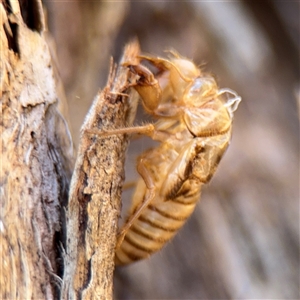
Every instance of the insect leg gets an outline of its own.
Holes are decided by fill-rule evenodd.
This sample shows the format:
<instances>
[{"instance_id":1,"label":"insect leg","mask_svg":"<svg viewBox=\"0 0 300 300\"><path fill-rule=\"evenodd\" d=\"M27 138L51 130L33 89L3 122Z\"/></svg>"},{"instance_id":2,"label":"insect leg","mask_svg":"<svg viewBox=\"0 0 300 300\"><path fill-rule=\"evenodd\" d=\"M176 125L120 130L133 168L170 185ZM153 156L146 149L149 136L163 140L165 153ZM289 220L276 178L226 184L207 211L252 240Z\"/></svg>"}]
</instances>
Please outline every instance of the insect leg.
<instances>
[{"instance_id":1,"label":"insect leg","mask_svg":"<svg viewBox=\"0 0 300 300\"><path fill-rule=\"evenodd\" d=\"M198 145L196 141L193 140L186 145L184 147L170 167L167 178L165 180L162 184L162 188L161 189L160 194L165 200L170 199L176 197L177 192L179 191L182 186L183 182L187 180L190 176L192 172L193 163L198 151L201 151L202 145Z\"/></svg>"},{"instance_id":2,"label":"insect leg","mask_svg":"<svg viewBox=\"0 0 300 300\"><path fill-rule=\"evenodd\" d=\"M168 60L160 57L156 57L148 55L141 55L137 57L139 58L139 59L148 61L149 62L155 66L159 71L165 71L169 70L172 66L172 63Z\"/></svg>"},{"instance_id":3,"label":"insect leg","mask_svg":"<svg viewBox=\"0 0 300 300\"><path fill-rule=\"evenodd\" d=\"M201 183L208 183L211 178L214 174L221 159L227 147L230 136L230 132L221 136L217 136L205 138L199 138L195 139L186 145L182 150L179 155L170 167L168 176L163 183L160 195L167 200L168 199L176 197L177 192L179 191L184 181L192 177L196 179Z\"/></svg>"},{"instance_id":4,"label":"insect leg","mask_svg":"<svg viewBox=\"0 0 300 300\"><path fill-rule=\"evenodd\" d=\"M145 185L146 185L145 194L142 201L137 205L132 213L123 226L121 230L118 235L117 248L120 247L121 244L127 232L132 225L136 219L138 219L141 214L145 208L149 205L154 198L156 193L156 189L153 177L149 171L149 167L147 164L147 160L148 152L141 157L137 167L137 170L141 176L144 181Z\"/></svg>"},{"instance_id":5,"label":"insect leg","mask_svg":"<svg viewBox=\"0 0 300 300\"><path fill-rule=\"evenodd\" d=\"M157 80L149 69L142 65L132 65L128 63L123 64L128 67L131 71L133 73L139 76L139 79L134 83L130 84L130 86L133 86L137 91L141 97L144 108L148 113L152 114L153 112L159 105L162 92L159 84Z\"/></svg>"},{"instance_id":6,"label":"insect leg","mask_svg":"<svg viewBox=\"0 0 300 300\"><path fill-rule=\"evenodd\" d=\"M127 134L142 134L148 136L152 136L154 131L155 131L155 128L153 124L147 124L147 125L131 127L115 129L107 130L90 129L86 130L85 133L95 135L102 137L114 135Z\"/></svg>"},{"instance_id":7,"label":"insect leg","mask_svg":"<svg viewBox=\"0 0 300 300\"><path fill-rule=\"evenodd\" d=\"M202 183L208 183L214 174L221 159L229 144L230 138L230 132L222 135L209 137L205 138L206 139L201 138L197 139L197 144L202 145L202 150L198 152L194 160L192 173L194 177L198 178Z\"/></svg>"},{"instance_id":8,"label":"insect leg","mask_svg":"<svg viewBox=\"0 0 300 300\"><path fill-rule=\"evenodd\" d=\"M171 71L171 72L175 70L183 80L187 82L191 82L191 79L183 74L180 70L178 66L171 61L163 58L158 57L154 57L145 55L140 55L139 58L143 60L145 60L152 63L153 65L161 71ZM170 51L173 55L172 51L173 50ZM177 56L175 55L174 55L175 57ZM180 58L178 57L177 57L178 59ZM187 61L189 60L184 60Z\"/></svg>"},{"instance_id":9,"label":"insect leg","mask_svg":"<svg viewBox=\"0 0 300 300\"><path fill-rule=\"evenodd\" d=\"M121 230L118 235L117 246L117 248L119 248L127 232L134 222L141 214L143 211L155 197L155 187L146 190L146 193L144 197L143 202L140 203L134 212L129 218L123 226Z\"/></svg>"},{"instance_id":10,"label":"insect leg","mask_svg":"<svg viewBox=\"0 0 300 300\"><path fill-rule=\"evenodd\" d=\"M143 126L139 126L123 128L107 130L89 129L84 131L85 133L93 135L96 135L100 137L105 137L114 135L127 134L136 134L148 136L152 138L153 140L158 141L162 141L166 139L169 135L166 133L162 131L158 130L156 130L154 125L150 123L150 124L145 125Z\"/></svg>"}]
</instances>

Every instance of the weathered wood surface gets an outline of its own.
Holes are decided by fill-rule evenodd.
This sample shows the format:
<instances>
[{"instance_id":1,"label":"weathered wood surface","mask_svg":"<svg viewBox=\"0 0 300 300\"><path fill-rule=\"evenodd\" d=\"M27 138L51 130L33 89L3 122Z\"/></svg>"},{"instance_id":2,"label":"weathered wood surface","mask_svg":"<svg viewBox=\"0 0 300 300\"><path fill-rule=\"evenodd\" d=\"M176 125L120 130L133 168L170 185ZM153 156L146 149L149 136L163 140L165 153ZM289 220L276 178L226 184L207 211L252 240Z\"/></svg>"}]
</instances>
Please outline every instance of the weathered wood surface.
<instances>
[{"instance_id":1,"label":"weathered wood surface","mask_svg":"<svg viewBox=\"0 0 300 300\"><path fill-rule=\"evenodd\" d=\"M57 107L59 101L55 86L50 53L44 38L44 19L41 2L36 1L27 7L22 7L22 15L18 1L1 1L0 6L0 19L1 23L0 34L1 41L0 49L1 67L0 71L1 97L1 162L0 177L1 187L0 200L0 299L57 299L61 283L62 267L62 258L60 254L63 212L62 207L67 198L73 148L67 126Z\"/></svg>"},{"instance_id":2,"label":"weathered wood surface","mask_svg":"<svg viewBox=\"0 0 300 300\"><path fill-rule=\"evenodd\" d=\"M1 20L1 107L2 111L1 128L1 186L0 251L1 262L0 283L0 299L58 299L59 295L64 299L111 299L114 264L114 252L120 206L121 189L124 177L123 171L124 157L129 137L119 136L99 139L97 136L84 134L86 129L118 128L131 124L134 118L136 94L125 96L128 72L127 68L113 65L107 85L96 97L82 129L82 140L72 182L69 205L67 203L69 184L73 163L73 146L70 133L67 126L67 109L64 104L63 88L58 77L59 73L57 62L53 60L56 50L50 52L46 42L50 37L45 31L43 9L40 1L35 1L28 4L14 1L0 2ZM123 61L135 60L140 51L137 42L133 42L125 49Z\"/></svg>"},{"instance_id":3,"label":"weathered wood surface","mask_svg":"<svg viewBox=\"0 0 300 300\"><path fill-rule=\"evenodd\" d=\"M125 154L128 143L128 136L120 135L102 138L88 131L100 131L129 126L133 121L137 103L136 92L126 95L129 71L126 67L119 65L117 69L112 65L107 85L96 97L87 115L81 130L81 135L78 154L72 179L67 214L67 238L62 296L63 299L112 299L113 285L114 257L118 224L121 202L121 191L124 179L124 168ZM130 61L137 63L137 56L140 50L136 41L126 46L121 62Z\"/></svg>"}]
</instances>

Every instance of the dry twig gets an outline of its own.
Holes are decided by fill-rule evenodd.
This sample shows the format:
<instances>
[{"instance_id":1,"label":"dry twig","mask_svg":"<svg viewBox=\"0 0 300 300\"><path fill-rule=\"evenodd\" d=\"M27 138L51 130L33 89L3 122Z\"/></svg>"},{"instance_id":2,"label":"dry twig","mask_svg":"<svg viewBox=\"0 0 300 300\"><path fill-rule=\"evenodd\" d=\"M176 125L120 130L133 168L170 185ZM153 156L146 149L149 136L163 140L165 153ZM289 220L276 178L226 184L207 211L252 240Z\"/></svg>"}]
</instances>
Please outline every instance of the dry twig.
<instances>
[{"instance_id":1,"label":"dry twig","mask_svg":"<svg viewBox=\"0 0 300 300\"><path fill-rule=\"evenodd\" d=\"M81 139L75 169L72 180L70 192L67 216L67 254L65 260L65 270L63 290L62 294L64 299L74 298L91 299L112 299L112 279L114 267L114 255L116 243L117 226L120 209L121 190L124 177L123 167L125 158L124 154L128 143L128 138L120 135L102 138L98 136L86 133L90 130L99 131L124 127L132 123L135 111L134 104L134 96L130 96L130 103L127 95L124 96L128 79L128 69L120 65L115 73L115 67L112 66L107 85L97 96L87 116L81 131ZM134 61L139 53L139 47L136 41L126 47L121 61Z\"/></svg>"}]
</instances>

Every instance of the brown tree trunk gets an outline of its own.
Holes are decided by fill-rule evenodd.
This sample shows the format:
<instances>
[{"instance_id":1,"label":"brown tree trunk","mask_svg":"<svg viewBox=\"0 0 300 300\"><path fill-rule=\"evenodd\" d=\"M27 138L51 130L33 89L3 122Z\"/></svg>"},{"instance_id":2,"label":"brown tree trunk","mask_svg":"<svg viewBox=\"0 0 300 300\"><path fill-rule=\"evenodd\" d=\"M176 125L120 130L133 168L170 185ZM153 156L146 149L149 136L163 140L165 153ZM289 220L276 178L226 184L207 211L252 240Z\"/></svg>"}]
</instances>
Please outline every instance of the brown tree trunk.
<instances>
[{"instance_id":1,"label":"brown tree trunk","mask_svg":"<svg viewBox=\"0 0 300 300\"><path fill-rule=\"evenodd\" d=\"M6 1L0 3L1 21L1 104L2 108L1 131L1 204L0 227L0 246L1 268L0 275L1 299L53 299L57 298L61 281L62 260L60 254L60 243L62 224L62 206L67 197L73 148L65 121L57 109L58 101L53 74L50 54L43 34L44 30L44 18L41 4L38 0L25 7L20 7L17 1Z\"/></svg>"}]
</instances>

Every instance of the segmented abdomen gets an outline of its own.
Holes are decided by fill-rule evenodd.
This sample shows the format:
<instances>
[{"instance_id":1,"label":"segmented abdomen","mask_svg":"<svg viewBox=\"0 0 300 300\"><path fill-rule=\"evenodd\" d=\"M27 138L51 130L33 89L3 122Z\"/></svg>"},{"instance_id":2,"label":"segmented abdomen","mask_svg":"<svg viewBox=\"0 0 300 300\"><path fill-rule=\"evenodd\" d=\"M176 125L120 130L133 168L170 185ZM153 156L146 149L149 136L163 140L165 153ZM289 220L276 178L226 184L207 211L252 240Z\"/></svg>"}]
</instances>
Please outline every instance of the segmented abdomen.
<instances>
[{"instance_id":1,"label":"segmented abdomen","mask_svg":"<svg viewBox=\"0 0 300 300\"><path fill-rule=\"evenodd\" d=\"M178 192L175 198L164 201L155 201L156 199L149 205L144 210L137 220L133 224L127 232L121 245L116 251L116 255L115 260L117 265L121 265L128 264L135 261L146 258L163 247L167 241L169 241L183 225L194 210L196 204L200 196L200 187L199 183L195 184L188 180L183 183L182 187Z\"/></svg>"}]
</instances>

